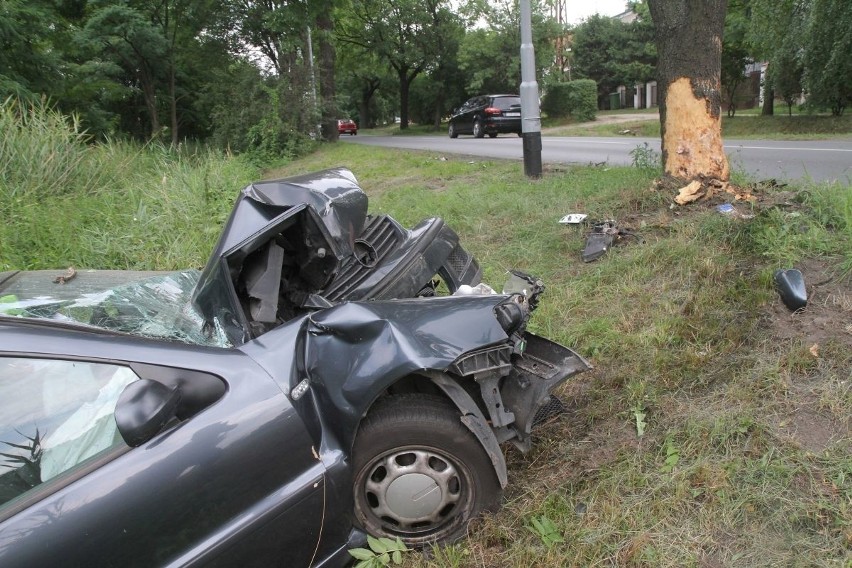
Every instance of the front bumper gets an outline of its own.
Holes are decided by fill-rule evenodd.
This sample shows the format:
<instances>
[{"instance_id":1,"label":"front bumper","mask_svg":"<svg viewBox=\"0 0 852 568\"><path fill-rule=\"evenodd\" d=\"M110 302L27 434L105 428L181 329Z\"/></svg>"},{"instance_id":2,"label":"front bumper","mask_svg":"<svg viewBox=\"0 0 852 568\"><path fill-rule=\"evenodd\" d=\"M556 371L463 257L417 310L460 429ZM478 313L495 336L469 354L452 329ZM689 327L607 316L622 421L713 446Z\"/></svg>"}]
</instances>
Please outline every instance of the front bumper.
<instances>
[{"instance_id":1,"label":"front bumper","mask_svg":"<svg viewBox=\"0 0 852 568\"><path fill-rule=\"evenodd\" d=\"M591 364L573 350L526 331L523 338L523 352L518 354L517 349L510 346L498 346L467 353L455 361L449 370L458 376L472 377L479 385L481 398L490 425L500 443L510 441L523 452L529 451L531 444L530 436L538 411L550 402L553 390L568 379L591 368Z\"/></svg>"}]
</instances>

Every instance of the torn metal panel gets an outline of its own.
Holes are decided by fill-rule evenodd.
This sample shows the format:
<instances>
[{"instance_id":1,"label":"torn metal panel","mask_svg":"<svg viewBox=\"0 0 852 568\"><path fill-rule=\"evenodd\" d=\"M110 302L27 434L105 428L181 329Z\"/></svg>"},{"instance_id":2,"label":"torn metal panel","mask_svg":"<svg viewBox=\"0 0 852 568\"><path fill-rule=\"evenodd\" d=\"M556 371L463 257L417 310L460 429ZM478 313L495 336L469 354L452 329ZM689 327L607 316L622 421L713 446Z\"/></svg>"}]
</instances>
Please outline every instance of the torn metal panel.
<instances>
[{"instance_id":1,"label":"torn metal panel","mask_svg":"<svg viewBox=\"0 0 852 568\"><path fill-rule=\"evenodd\" d=\"M524 452L530 448L530 435L538 409L546 404L554 388L569 378L584 371L591 369L591 365L580 355L568 348L533 334L526 333L527 345L523 356L516 359L511 372L503 384L501 391L504 405L514 411L515 417L514 428L519 436L513 442Z\"/></svg>"}]
</instances>

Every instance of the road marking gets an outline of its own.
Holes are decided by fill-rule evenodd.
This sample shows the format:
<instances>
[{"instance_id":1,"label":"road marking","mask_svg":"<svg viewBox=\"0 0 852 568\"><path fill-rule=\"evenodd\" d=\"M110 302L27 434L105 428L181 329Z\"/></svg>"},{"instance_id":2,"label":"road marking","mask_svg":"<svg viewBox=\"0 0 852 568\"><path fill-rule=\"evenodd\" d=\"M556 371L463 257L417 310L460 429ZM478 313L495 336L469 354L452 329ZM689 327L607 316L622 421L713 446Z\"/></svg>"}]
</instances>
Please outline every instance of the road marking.
<instances>
[{"instance_id":1,"label":"road marking","mask_svg":"<svg viewBox=\"0 0 852 568\"><path fill-rule=\"evenodd\" d=\"M852 152L852 149L830 148L813 148L791 147L770 147L756 146L734 145L725 144L725 148L746 149L775 150L794 151L823 151L846 152Z\"/></svg>"}]
</instances>

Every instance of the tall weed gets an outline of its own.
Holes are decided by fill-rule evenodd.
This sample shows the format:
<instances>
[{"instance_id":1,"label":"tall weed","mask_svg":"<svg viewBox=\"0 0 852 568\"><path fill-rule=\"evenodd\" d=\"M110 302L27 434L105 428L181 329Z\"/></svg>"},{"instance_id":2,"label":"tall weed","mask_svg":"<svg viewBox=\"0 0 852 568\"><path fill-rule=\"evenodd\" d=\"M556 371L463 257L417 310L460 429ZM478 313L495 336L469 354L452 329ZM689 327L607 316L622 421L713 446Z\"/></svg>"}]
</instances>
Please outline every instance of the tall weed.
<instances>
[{"instance_id":1,"label":"tall weed","mask_svg":"<svg viewBox=\"0 0 852 568\"><path fill-rule=\"evenodd\" d=\"M208 148L189 146L173 147L160 144L143 145L113 140L90 145L73 119L66 119L41 105L21 114L18 103L9 103L0 114L3 129L12 133L3 143L3 203L0 207L0 270L54 268L72 265L79 267L153 269L173 269L204 264L239 189L258 176L260 172L244 160Z\"/></svg>"},{"instance_id":2,"label":"tall weed","mask_svg":"<svg viewBox=\"0 0 852 568\"><path fill-rule=\"evenodd\" d=\"M87 151L85 134L80 128L79 122L75 116L68 117L50 109L44 102L24 103L8 97L0 106L0 132L4 133L0 139L0 198L6 206L32 198L39 198L46 195L58 195L67 194L75 189L74 185L86 177L81 175Z\"/></svg>"}]
</instances>

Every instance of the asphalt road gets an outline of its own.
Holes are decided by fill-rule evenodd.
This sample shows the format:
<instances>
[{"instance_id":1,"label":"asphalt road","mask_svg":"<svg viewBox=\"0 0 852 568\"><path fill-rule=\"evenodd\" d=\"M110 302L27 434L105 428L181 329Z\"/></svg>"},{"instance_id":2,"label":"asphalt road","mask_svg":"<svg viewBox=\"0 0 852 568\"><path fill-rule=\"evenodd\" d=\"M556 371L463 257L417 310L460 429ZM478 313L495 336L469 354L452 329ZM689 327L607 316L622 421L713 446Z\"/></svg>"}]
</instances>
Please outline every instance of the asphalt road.
<instances>
[{"instance_id":1,"label":"asphalt road","mask_svg":"<svg viewBox=\"0 0 852 568\"><path fill-rule=\"evenodd\" d=\"M818 181L837 180L846 185L852 184L852 140L803 141L723 140L733 171L740 170L759 179L812 179ZM452 139L446 136L373 136L361 134L354 137L341 137L343 141L393 148L401 148L467 155L473 157L479 157L523 160L522 139L514 135L501 135L496 138L473 139L470 135ZM656 152L660 151L660 140L656 138L624 137L560 137L542 136L542 163L598 164L602 162L626 166L632 163L631 151L645 143Z\"/></svg>"}]
</instances>

